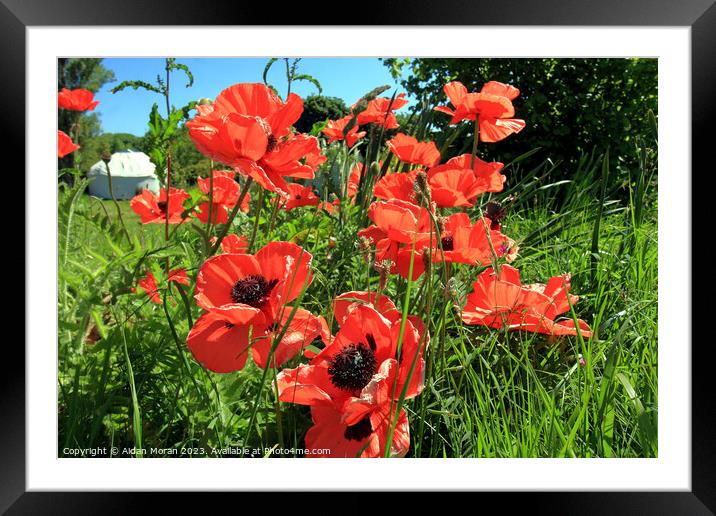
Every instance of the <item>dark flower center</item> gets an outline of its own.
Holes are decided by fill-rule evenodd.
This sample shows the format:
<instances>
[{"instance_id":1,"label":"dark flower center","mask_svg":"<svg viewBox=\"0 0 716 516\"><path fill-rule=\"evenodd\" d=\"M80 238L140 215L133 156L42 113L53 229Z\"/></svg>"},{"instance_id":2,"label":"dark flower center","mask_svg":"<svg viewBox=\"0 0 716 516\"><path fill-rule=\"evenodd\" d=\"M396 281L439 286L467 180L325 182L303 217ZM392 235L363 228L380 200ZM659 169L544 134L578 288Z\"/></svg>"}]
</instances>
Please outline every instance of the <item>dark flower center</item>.
<instances>
[{"instance_id":1,"label":"dark flower center","mask_svg":"<svg viewBox=\"0 0 716 516\"><path fill-rule=\"evenodd\" d=\"M240 303L259 308L267 301L271 291L279 281L276 279L268 281L262 275L251 275L237 281L232 288L231 293L231 297L234 303Z\"/></svg>"},{"instance_id":2,"label":"dark flower center","mask_svg":"<svg viewBox=\"0 0 716 516\"><path fill-rule=\"evenodd\" d=\"M157 203L159 208L162 212L166 212L167 206L167 201L160 201Z\"/></svg>"},{"instance_id":3,"label":"dark flower center","mask_svg":"<svg viewBox=\"0 0 716 516\"><path fill-rule=\"evenodd\" d=\"M374 341L371 336L369 340L371 346L369 347L362 343L356 344L350 344L342 349L339 353L334 356L329 363L328 372L332 383L339 389L352 392L359 391L369 383L376 371L377 365L374 349Z\"/></svg>"},{"instance_id":4,"label":"dark flower center","mask_svg":"<svg viewBox=\"0 0 716 516\"><path fill-rule=\"evenodd\" d=\"M271 152L276 149L278 145L278 141L276 137L271 133L270 132L267 136L268 142L266 152Z\"/></svg>"},{"instance_id":5,"label":"dark flower center","mask_svg":"<svg viewBox=\"0 0 716 516\"><path fill-rule=\"evenodd\" d=\"M489 218L491 222L490 227L491 230L497 230L500 226L500 221L506 216L507 208L502 206L499 202L489 201L486 206L486 211L485 215Z\"/></svg>"},{"instance_id":6,"label":"dark flower center","mask_svg":"<svg viewBox=\"0 0 716 516\"><path fill-rule=\"evenodd\" d=\"M369 416L365 416L365 417L355 424L347 427L345 431L344 436L347 440L351 440L360 441L368 437L373 431Z\"/></svg>"},{"instance_id":7,"label":"dark flower center","mask_svg":"<svg viewBox=\"0 0 716 516\"><path fill-rule=\"evenodd\" d=\"M443 251L452 251L454 248L454 244L453 237L451 236L446 236L441 238L441 243Z\"/></svg>"}]
</instances>

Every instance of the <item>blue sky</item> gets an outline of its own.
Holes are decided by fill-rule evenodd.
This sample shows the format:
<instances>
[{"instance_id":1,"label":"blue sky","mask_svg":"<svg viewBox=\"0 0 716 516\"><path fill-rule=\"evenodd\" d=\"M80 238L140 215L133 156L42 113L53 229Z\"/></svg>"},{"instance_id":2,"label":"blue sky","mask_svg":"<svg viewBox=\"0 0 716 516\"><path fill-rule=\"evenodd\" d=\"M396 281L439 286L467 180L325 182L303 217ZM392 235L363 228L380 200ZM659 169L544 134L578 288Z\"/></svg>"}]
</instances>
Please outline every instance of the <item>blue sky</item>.
<instances>
[{"instance_id":1,"label":"blue sky","mask_svg":"<svg viewBox=\"0 0 716 516\"><path fill-rule=\"evenodd\" d=\"M164 76L164 58L108 58L103 60L103 65L115 73L117 81L106 85L95 95L100 102L95 111L100 114L103 132L129 133L141 136L147 131L148 114L153 103L158 103L164 116L164 100L159 94L129 88L112 95L109 90L124 80L140 80L155 84L157 74ZM268 58L178 58L176 62L186 64L194 75L194 85L186 89L186 79L182 71L173 72L170 91L172 104L179 108L190 101L205 97L213 99L223 89L235 83L248 82L262 82L262 74ZM387 85L398 87L387 69L377 58L305 58L300 61L298 72L311 75L321 83L324 95L342 98L348 106L376 86ZM285 63L281 60L273 64L268 76L268 82L278 89L280 96L286 97ZM301 81L292 85L292 91L303 97L317 93L316 87L308 82ZM383 95L392 95L392 89Z\"/></svg>"}]
</instances>

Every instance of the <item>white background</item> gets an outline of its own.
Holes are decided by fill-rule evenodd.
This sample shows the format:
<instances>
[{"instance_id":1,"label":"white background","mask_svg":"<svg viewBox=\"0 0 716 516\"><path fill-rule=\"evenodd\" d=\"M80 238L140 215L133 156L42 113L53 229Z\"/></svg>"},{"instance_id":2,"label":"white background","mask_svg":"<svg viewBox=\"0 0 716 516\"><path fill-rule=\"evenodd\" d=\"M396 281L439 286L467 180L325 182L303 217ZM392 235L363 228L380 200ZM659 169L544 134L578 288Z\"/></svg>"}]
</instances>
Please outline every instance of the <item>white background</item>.
<instances>
[{"instance_id":1,"label":"white background","mask_svg":"<svg viewBox=\"0 0 716 516\"><path fill-rule=\"evenodd\" d=\"M61 28L27 27L27 189L26 218L28 222L27 259L27 490L56 490L313 489L624 490L691 490L690 457L691 259L690 220L664 214L681 213L690 205L691 161L690 29L686 27L664 28L408 28L404 27L358 28ZM57 257L56 136L56 57L77 56L121 57L288 56L307 57L351 56L558 57L659 57L659 442L657 459L432 459L376 460L336 459L325 461L292 459L57 459L57 348L56 299L47 295L49 285L57 285L57 271L50 257Z\"/></svg>"}]
</instances>

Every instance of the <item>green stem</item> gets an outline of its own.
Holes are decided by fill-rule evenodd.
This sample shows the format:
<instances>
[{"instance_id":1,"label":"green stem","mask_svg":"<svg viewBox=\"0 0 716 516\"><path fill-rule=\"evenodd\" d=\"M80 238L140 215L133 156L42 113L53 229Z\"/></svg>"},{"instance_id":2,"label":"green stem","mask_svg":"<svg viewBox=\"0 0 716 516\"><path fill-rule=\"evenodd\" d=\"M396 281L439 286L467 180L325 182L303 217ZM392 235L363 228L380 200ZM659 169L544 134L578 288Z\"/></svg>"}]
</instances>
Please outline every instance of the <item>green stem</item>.
<instances>
[{"instance_id":1,"label":"green stem","mask_svg":"<svg viewBox=\"0 0 716 516\"><path fill-rule=\"evenodd\" d=\"M264 194L265 190L262 188L259 193L258 204L258 209L256 214L251 236L250 238L248 252L252 252L257 232L261 214L263 210L264 198Z\"/></svg>"},{"instance_id":2,"label":"green stem","mask_svg":"<svg viewBox=\"0 0 716 516\"><path fill-rule=\"evenodd\" d=\"M110 196L115 206L120 224L123 230L129 244L131 245L131 238L126 227L122 217L121 210L117 201L114 195L113 188L113 182L109 164L109 159L105 163L107 171L108 180L108 184Z\"/></svg>"},{"instance_id":3,"label":"green stem","mask_svg":"<svg viewBox=\"0 0 716 516\"><path fill-rule=\"evenodd\" d=\"M231 225L236 216L245 197L253 181L252 177L248 177L242 189L238 200L231 212L227 221L219 235L218 235L216 243L210 248L208 256L212 256L217 250L219 248L222 241L228 232Z\"/></svg>"}]
</instances>

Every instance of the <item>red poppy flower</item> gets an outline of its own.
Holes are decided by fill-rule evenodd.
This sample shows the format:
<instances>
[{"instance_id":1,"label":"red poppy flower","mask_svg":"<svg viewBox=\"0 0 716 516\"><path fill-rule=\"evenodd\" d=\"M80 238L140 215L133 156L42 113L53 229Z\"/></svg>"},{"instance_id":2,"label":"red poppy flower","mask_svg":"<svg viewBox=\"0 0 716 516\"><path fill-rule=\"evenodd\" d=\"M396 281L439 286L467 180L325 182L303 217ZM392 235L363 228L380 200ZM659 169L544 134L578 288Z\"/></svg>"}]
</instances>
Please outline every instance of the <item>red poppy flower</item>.
<instances>
[{"instance_id":1,"label":"red poppy flower","mask_svg":"<svg viewBox=\"0 0 716 516\"><path fill-rule=\"evenodd\" d=\"M383 294L379 298L377 292L353 291L341 294L335 298L333 305L333 315L341 326L354 307L365 304L375 309L392 323L399 319L401 315L392 300Z\"/></svg>"},{"instance_id":2,"label":"red poppy flower","mask_svg":"<svg viewBox=\"0 0 716 516\"><path fill-rule=\"evenodd\" d=\"M348 198L355 197L357 194L361 178L363 173L364 167L363 163L356 163L351 170L348 180L346 194Z\"/></svg>"},{"instance_id":3,"label":"red poppy flower","mask_svg":"<svg viewBox=\"0 0 716 516\"><path fill-rule=\"evenodd\" d=\"M224 253L241 254L245 254L249 247L248 240L244 234L240 236L232 233L233 234L228 234L221 240L221 248ZM212 237L210 241L213 246L216 243L217 237Z\"/></svg>"},{"instance_id":4,"label":"red poppy flower","mask_svg":"<svg viewBox=\"0 0 716 516\"><path fill-rule=\"evenodd\" d=\"M492 248L498 257L504 257L509 261L513 261L516 256L518 249L514 241L497 230L492 230L489 218L478 220L472 224L467 213L456 213L445 218L440 245L435 240L436 236L432 234L432 259L436 262L442 261L464 263L475 265L482 265L489 264L493 257ZM430 235L423 235L415 247L421 250L430 246Z\"/></svg>"},{"instance_id":5,"label":"red poppy flower","mask_svg":"<svg viewBox=\"0 0 716 516\"><path fill-rule=\"evenodd\" d=\"M399 375L395 398L397 399L410 374L410 369L415 361L414 370L406 390L406 400L420 394L423 387L424 361L422 357L421 334L411 318L407 321L402 341L400 354L396 355L402 319L398 318L392 321L367 304L354 304L343 319L339 330L330 344L325 348L307 365L303 364L296 369L283 371L277 379L280 399L284 401L310 405L326 403L341 404L353 396L359 396L385 360L396 360L399 366Z\"/></svg>"},{"instance_id":6,"label":"red poppy flower","mask_svg":"<svg viewBox=\"0 0 716 516\"><path fill-rule=\"evenodd\" d=\"M244 305L227 305L202 314L195 322L187 337L187 344L195 359L206 369L219 373L227 373L243 369L247 359L250 344L249 335L254 327L263 329L266 325L264 315L259 309Z\"/></svg>"},{"instance_id":7,"label":"red poppy flower","mask_svg":"<svg viewBox=\"0 0 716 516\"><path fill-rule=\"evenodd\" d=\"M412 280L416 280L425 270L422 255L423 241L429 241L431 221L429 211L410 202L395 199L385 201L377 201L371 204L368 211L368 216L376 224L358 232L358 236L365 237L375 244L376 250L375 258L379 263L387 260L391 262L389 273L398 273L405 278L409 277L411 258L413 263ZM412 248L415 240L415 249Z\"/></svg>"},{"instance_id":8,"label":"red poppy flower","mask_svg":"<svg viewBox=\"0 0 716 516\"><path fill-rule=\"evenodd\" d=\"M411 244L415 238L430 232L430 213L424 208L407 201L392 199L394 200L372 202L368 210L368 217L385 233L387 238L396 242L407 244Z\"/></svg>"},{"instance_id":9,"label":"red poppy flower","mask_svg":"<svg viewBox=\"0 0 716 516\"><path fill-rule=\"evenodd\" d=\"M310 267L312 258L310 254L297 245L289 242L269 242L254 255L240 254L224 254L211 257L201 266L197 278L195 300L200 307L209 311L231 307L245 310L249 316L259 310L265 315L266 326L273 323L281 307L296 298L311 279Z\"/></svg>"},{"instance_id":10,"label":"red poppy flower","mask_svg":"<svg viewBox=\"0 0 716 516\"><path fill-rule=\"evenodd\" d=\"M424 365L421 335L410 320L406 321L400 352L397 348L402 320L398 318L392 322L366 303L345 306L349 313L342 317L341 327L332 342L307 365L280 372L276 380L280 400L313 406L314 427L306 434L306 448L329 448L333 456L353 457L365 446L364 456L380 456L386 441L390 416L397 408L395 403L405 389L405 400L417 396L423 388ZM409 436L404 431L407 427L407 417L404 426L395 432L400 446L394 446L396 455L403 455L409 447Z\"/></svg>"},{"instance_id":11,"label":"red poppy flower","mask_svg":"<svg viewBox=\"0 0 716 516\"><path fill-rule=\"evenodd\" d=\"M396 136L386 142L389 148L398 159L404 163L417 164L427 167L431 167L437 165L440 160L440 154L434 142L419 142L417 139L399 132Z\"/></svg>"},{"instance_id":12,"label":"red poppy flower","mask_svg":"<svg viewBox=\"0 0 716 516\"><path fill-rule=\"evenodd\" d=\"M282 176L301 178L312 178L314 168L299 161L308 155L313 156L320 151L317 139L304 135L291 135L290 127L301 115L303 108L303 100L292 93L284 104L268 87L261 84L238 84L221 91L213 105L205 105L197 109L198 114L186 124L191 138L200 152L217 161L236 168L242 173L251 177L267 190L286 196L286 184Z\"/></svg>"},{"instance_id":13,"label":"red poppy flower","mask_svg":"<svg viewBox=\"0 0 716 516\"><path fill-rule=\"evenodd\" d=\"M68 135L62 131L58 129L58 158L62 158L80 148L80 146L74 143Z\"/></svg>"},{"instance_id":14,"label":"red poppy flower","mask_svg":"<svg viewBox=\"0 0 716 516\"><path fill-rule=\"evenodd\" d=\"M453 116L449 124L455 124L462 120L474 120L478 117L480 140L484 142L496 142L522 130L525 126L524 120L511 118L515 114L513 105L511 101L519 95L519 89L496 81L491 81L485 84L479 93L468 93L466 88L462 83L455 81L444 85L444 90L455 109L444 106L439 106L433 109Z\"/></svg>"},{"instance_id":15,"label":"red poppy flower","mask_svg":"<svg viewBox=\"0 0 716 516\"><path fill-rule=\"evenodd\" d=\"M374 197L387 200L396 199L416 204L415 193L415 181L419 170L412 171L403 173L393 173L387 174L378 180L374 186Z\"/></svg>"},{"instance_id":16,"label":"red poppy flower","mask_svg":"<svg viewBox=\"0 0 716 516\"><path fill-rule=\"evenodd\" d=\"M306 310L298 308L289 323L288 320L293 309L285 306L281 319L281 323L272 325L261 335L254 338L252 345L252 354L254 361L258 366L263 368L267 367L271 347L275 338L279 336L288 322L288 326L274 352L270 365L275 367L283 364L297 355L319 338L327 344L331 343L331 338L327 323L323 317L314 315Z\"/></svg>"},{"instance_id":17,"label":"red poppy flower","mask_svg":"<svg viewBox=\"0 0 716 516\"><path fill-rule=\"evenodd\" d=\"M394 412L397 407L386 397L393 385L394 373L394 361L386 361L371 384L371 389L374 393L369 401L351 408L350 414L342 411L332 405L317 405L311 407L313 426L306 432L305 445L308 451L307 456L314 458L379 458L383 456L389 430L395 416ZM402 407L393 433L390 449L390 457L404 457L410 449L409 423L406 411Z\"/></svg>"},{"instance_id":18,"label":"red poppy flower","mask_svg":"<svg viewBox=\"0 0 716 516\"><path fill-rule=\"evenodd\" d=\"M295 183L291 183L287 185L289 197L284 206L286 210L291 210L298 207L305 206L318 206L321 202L319 197L315 194L310 186L303 186Z\"/></svg>"},{"instance_id":19,"label":"red poppy flower","mask_svg":"<svg viewBox=\"0 0 716 516\"><path fill-rule=\"evenodd\" d=\"M566 312L578 301L578 297L570 294L570 274L551 278L546 285L542 284L522 285L518 270L508 265L501 265L498 277L492 268L488 268L479 275L477 280L473 285L473 291L467 297L467 302L462 311L462 319L466 324L483 325L494 328L506 328L512 330L522 330L552 335L577 335L577 329L572 319L554 320L557 316ZM586 322L578 319L577 323L583 337L590 337L592 333Z\"/></svg>"},{"instance_id":20,"label":"red poppy flower","mask_svg":"<svg viewBox=\"0 0 716 516\"><path fill-rule=\"evenodd\" d=\"M395 129L399 127L396 116L393 112L405 106L409 102L404 98L406 93L401 93L393 99L392 105L390 98L382 97L369 101L366 109L357 115L357 124L362 125L372 123L382 126L386 129ZM350 107L352 110L356 108L356 104Z\"/></svg>"},{"instance_id":21,"label":"red poppy flower","mask_svg":"<svg viewBox=\"0 0 716 516\"><path fill-rule=\"evenodd\" d=\"M278 143L274 151L266 153L260 163L263 168L267 171L267 174L302 179L312 179L314 176L314 167L309 164L301 162L301 159L307 156L314 156L320 153L320 146L318 140L314 137L303 134L294 134Z\"/></svg>"},{"instance_id":22,"label":"red poppy flower","mask_svg":"<svg viewBox=\"0 0 716 516\"><path fill-rule=\"evenodd\" d=\"M211 173L213 177L213 189L212 202L221 205L232 207L236 204L240 195L240 185L234 179L234 172L228 171L224 171L212 170ZM204 178L198 177L197 184L201 192L208 195L212 184L212 178Z\"/></svg>"},{"instance_id":23,"label":"red poppy flower","mask_svg":"<svg viewBox=\"0 0 716 516\"><path fill-rule=\"evenodd\" d=\"M162 188L158 196L150 191L145 189L130 201L130 206L133 211L139 215L143 224L155 223L160 224L166 222L167 210L169 214L169 224L178 224L183 222L182 214L184 211L183 202L191 197L189 194L183 190L171 187L168 200L167 202L166 189Z\"/></svg>"},{"instance_id":24,"label":"red poppy flower","mask_svg":"<svg viewBox=\"0 0 716 516\"><path fill-rule=\"evenodd\" d=\"M149 297L152 302L156 304L161 304L161 298L158 291L158 288L155 277L151 271L147 271L146 276L138 281L138 287L144 290Z\"/></svg>"},{"instance_id":25,"label":"red poppy flower","mask_svg":"<svg viewBox=\"0 0 716 516\"><path fill-rule=\"evenodd\" d=\"M359 126L357 122L344 136L344 130L348 123L354 118L351 114L338 120L329 120L326 126L322 131L323 134L329 137L328 144L329 144L335 141L341 141L345 138L347 144L349 148L366 135L365 131L358 132Z\"/></svg>"},{"instance_id":26,"label":"red poppy flower","mask_svg":"<svg viewBox=\"0 0 716 516\"><path fill-rule=\"evenodd\" d=\"M428 171L428 180L432 196L437 205L441 207L472 206L477 197L487 192L502 192L506 177L500 173L504 166L501 162L486 162L475 157L472 170L470 166L472 158L471 154L464 154L448 160L445 164L434 167Z\"/></svg>"},{"instance_id":27,"label":"red poppy flower","mask_svg":"<svg viewBox=\"0 0 716 516\"><path fill-rule=\"evenodd\" d=\"M95 101L93 93L85 89L78 89L70 90L64 87L58 94L58 104L60 108L77 111L82 111L93 110L98 105L99 101Z\"/></svg>"},{"instance_id":28,"label":"red poppy flower","mask_svg":"<svg viewBox=\"0 0 716 516\"><path fill-rule=\"evenodd\" d=\"M321 164L325 163L328 159L326 155L322 154L320 147L316 147L311 149L304 157L304 164L308 166L315 172L319 168Z\"/></svg>"},{"instance_id":29,"label":"red poppy flower","mask_svg":"<svg viewBox=\"0 0 716 516\"><path fill-rule=\"evenodd\" d=\"M168 281L172 281L186 285L189 285L189 280L185 268L180 268L169 271L171 272L168 275Z\"/></svg>"}]
</instances>

